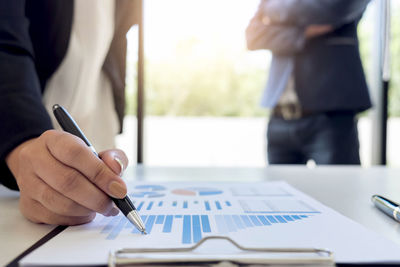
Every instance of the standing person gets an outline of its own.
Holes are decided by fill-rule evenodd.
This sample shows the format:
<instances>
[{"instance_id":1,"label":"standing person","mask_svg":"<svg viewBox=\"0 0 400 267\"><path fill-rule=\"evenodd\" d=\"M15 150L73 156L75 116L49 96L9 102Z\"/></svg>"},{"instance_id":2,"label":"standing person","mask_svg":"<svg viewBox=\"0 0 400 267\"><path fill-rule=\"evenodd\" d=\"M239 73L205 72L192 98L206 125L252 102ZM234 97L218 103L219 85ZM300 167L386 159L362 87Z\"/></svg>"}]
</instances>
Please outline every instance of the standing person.
<instances>
[{"instance_id":1,"label":"standing person","mask_svg":"<svg viewBox=\"0 0 400 267\"><path fill-rule=\"evenodd\" d=\"M262 100L264 106L272 109L267 131L268 147L268 159L270 164L304 164L312 158L317 164L360 164L358 135L356 114L371 107L371 103L359 53L357 27L369 0L262 0L256 13L246 31L247 43L249 50L268 49L273 54L268 80Z\"/></svg>"},{"instance_id":2,"label":"standing person","mask_svg":"<svg viewBox=\"0 0 400 267\"><path fill-rule=\"evenodd\" d=\"M134 8L135 0L37 0L33 1L17 0L0 0L0 182L11 189L20 190L20 210L25 217L34 222L42 223L70 225L84 223L92 220L97 212L110 216L118 214L118 210L108 196L122 198L126 195L127 187L119 175L127 165L127 157L121 150L113 149L115 136L122 128L124 105L126 34L135 21ZM67 108L88 137L99 150L106 150L100 153L101 160L96 157L82 140L59 129L51 114L52 104L60 104Z\"/></svg>"}]
</instances>

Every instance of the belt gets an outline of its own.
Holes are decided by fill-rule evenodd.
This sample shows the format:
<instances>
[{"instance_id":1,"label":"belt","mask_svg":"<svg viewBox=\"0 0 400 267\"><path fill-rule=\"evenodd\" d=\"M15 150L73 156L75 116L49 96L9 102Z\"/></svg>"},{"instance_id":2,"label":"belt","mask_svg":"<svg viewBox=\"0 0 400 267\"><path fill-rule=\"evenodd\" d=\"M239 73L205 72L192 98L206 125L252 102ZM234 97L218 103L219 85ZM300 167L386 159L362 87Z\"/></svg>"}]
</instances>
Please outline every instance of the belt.
<instances>
[{"instance_id":1,"label":"belt","mask_svg":"<svg viewBox=\"0 0 400 267\"><path fill-rule=\"evenodd\" d=\"M273 108L272 113L271 115L274 117L281 118L285 120L293 120L301 118L315 114L315 112L309 111L302 109L300 105L298 104L287 104L283 105L278 105Z\"/></svg>"}]
</instances>

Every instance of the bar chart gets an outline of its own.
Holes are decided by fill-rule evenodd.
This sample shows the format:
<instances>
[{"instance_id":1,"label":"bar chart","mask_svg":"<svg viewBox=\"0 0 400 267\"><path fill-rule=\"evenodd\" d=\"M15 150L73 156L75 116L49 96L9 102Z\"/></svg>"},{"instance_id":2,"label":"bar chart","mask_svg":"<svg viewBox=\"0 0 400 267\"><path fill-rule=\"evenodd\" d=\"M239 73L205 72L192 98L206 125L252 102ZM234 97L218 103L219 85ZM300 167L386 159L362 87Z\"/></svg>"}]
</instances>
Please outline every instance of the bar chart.
<instances>
[{"instance_id":1,"label":"bar chart","mask_svg":"<svg viewBox=\"0 0 400 267\"><path fill-rule=\"evenodd\" d=\"M143 215L142 220L144 221L147 233L151 234L156 227L159 233L167 234L172 233L174 224L181 226L176 230L181 232L181 243L186 244L197 243L204 235L211 234L225 234L239 231L256 227L272 227L276 224L281 224L294 223L311 217L308 215L301 214L267 215L232 215L228 214L224 215L207 215L202 214L198 215ZM105 218L109 220L102 229L100 233L104 235L106 240L115 240L121 234L141 234L124 216L118 216L111 219Z\"/></svg>"},{"instance_id":2,"label":"bar chart","mask_svg":"<svg viewBox=\"0 0 400 267\"><path fill-rule=\"evenodd\" d=\"M320 211L316 210L304 200L295 196L284 186L280 183L258 184L213 184L189 183L185 185L181 183L161 183L159 184L145 184L133 185L130 192L136 208L141 215L147 232L149 236L143 237L147 240L158 236L162 240L173 240L174 244L183 245L196 243L203 237L209 235L224 235L228 236L253 234L259 231L263 232L272 229L292 228L302 225L302 221L310 222L311 217L319 215ZM105 217L99 230L104 240L115 241L128 238L133 235L142 238L139 231L130 224L123 215L112 218Z\"/></svg>"},{"instance_id":3,"label":"bar chart","mask_svg":"<svg viewBox=\"0 0 400 267\"><path fill-rule=\"evenodd\" d=\"M235 210L232 205L232 201L228 200L161 200L157 201L149 200L151 201L144 200L142 201L135 201L134 203L138 211L143 211L143 210L147 211L162 210L166 208L170 208L178 210L178 209L182 209L186 210L190 209L194 209L198 211L216 211L226 209L230 209L233 211Z\"/></svg>"}]
</instances>

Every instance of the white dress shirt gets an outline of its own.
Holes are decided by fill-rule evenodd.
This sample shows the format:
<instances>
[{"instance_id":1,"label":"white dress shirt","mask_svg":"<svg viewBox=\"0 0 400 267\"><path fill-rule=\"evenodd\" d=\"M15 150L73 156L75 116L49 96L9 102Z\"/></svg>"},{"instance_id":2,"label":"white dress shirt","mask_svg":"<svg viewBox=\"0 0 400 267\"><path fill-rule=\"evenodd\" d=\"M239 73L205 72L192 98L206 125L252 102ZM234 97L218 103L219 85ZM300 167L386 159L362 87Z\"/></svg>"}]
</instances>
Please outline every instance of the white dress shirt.
<instances>
[{"instance_id":1,"label":"white dress shirt","mask_svg":"<svg viewBox=\"0 0 400 267\"><path fill-rule=\"evenodd\" d=\"M60 129L52 113L52 106L57 103L65 107L73 117L85 134L95 147L99 151L115 147L114 138L119 128L117 116L114 106L111 84L108 78L102 70L103 64L109 49L114 33L115 0L75 0L72 28L68 49L64 59L59 67L47 83L44 95L44 104L52 119L55 128Z\"/></svg>"}]
</instances>

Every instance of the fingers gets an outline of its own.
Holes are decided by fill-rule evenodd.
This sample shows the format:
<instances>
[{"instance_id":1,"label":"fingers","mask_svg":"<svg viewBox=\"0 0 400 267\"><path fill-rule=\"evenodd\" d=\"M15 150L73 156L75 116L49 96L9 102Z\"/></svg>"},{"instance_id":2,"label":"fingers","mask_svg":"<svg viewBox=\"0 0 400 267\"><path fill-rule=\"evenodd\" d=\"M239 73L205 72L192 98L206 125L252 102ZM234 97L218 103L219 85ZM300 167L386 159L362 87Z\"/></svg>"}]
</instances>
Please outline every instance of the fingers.
<instances>
[{"instance_id":1,"label":"fingers","mask_svg":"<svg viewBox=\"0 0 400 267\"><path fill-rule=\"evenodd\" d=\"M32 197L50 211L59 215L68 216L88 216L94 211L86 207L81 205L65 196L61 194L49 186L45 183L39 178L34 179L33 185L38 190L35 190L36 194L33 194ZM103 215L109 216L118 214L118 210L112 207L111 210L107 212Z\"/></svg>"},{"instance_id":2,"label":"fingers","mask_svg":"<svg viewBox=\"0 0 400 267\"><path fill-rule=\"evenodd\" d=\"M74 225L89 222L95 217L96 211L109 217L118 214L118 210L112 202L109 195L121 198L126 195L126 185L118 175L129 164L126 155L120 150L112 150L106 151L101 154L104 159L104 162L96 156L92 152L81 139L64 132L50 130L38 137L25 142L13 150L8 156L6 162L16 178L20 191L20 209L24 216L33 222L64 225Z\"/></svg>"},{"instance_id":3,"label":"fingers","mask_svg":"<svg viewBox=\"0 0 400 267\"><path fill-rule=\"evenodd\" d=\"M104 192L94 185L83 175L77 170L65 165L58 161L50 155L43 154L35 160L33 165L37 174L44 182L46 184L60 194L72 200L82 206L94 211L107 215L112 211L113 207L112 201L110 199ZM51 195L51 198L57 198L50 189L44 189L47 194ZM64 202L59 205L74 205L71 203L66 203ZM53 199L49 198L44 200L51 203ZM63 207L54 207L54 209L61 208ZM62 200L59 197L58 200Z\"/></svg>"},{"instance_id":4,"label":"fingers","mask_svg":"<svg viewBox=\"0 0 400 267\"><path fill-rule=\"evenodd\" d=\"M100 157L105 164L116 174L120 176L122 176L123 171L125 170L128 165L128 159L124 152L121 150L117 149L113 149L111 150L107 150L100 153L99 154Z\"/></svg>"},{"instance_id":5,"label":"fingers","mask_svg":"<svg viewBox=\"0 0 400 267\"><path fill-rule=\"evenodd\" d=\"M92 153L92 152L81 139L70 134L56 131L47 131L48 138L45 139L48 150L52 155L64 164L74 169L79 170L83 175L107 194L116 198L122 198L126 195L127 191L126 185L118 175L113 171L100 159ZM78 174L71 173L69 181L73 184L69 186L75 189L79 179L74 179Z\"/></svg>"},{"instance_id":6,"label":"fingers","mask_svg":"<svg viewBox=\"0 0 400 267\"><path fill-rule=\"evenodd\" d=\"M50 187L45 184L46 183L40 182L43 184L38 187L38 192L42 192L38 195L34 195L35 199L39 202L46 208L52 212L60 215L69 216L86 216L90 215L93 211L62 195Z\"/></svg>"},{"instance_id":7,"label":"fingers","mask_svg":"<svg viewBox=\"0 0 400 267\"><path fill-rule=\"evenodd\" d=\"M28 219L33 222L37 223L41 223L59 225L75 225L87 223L91 221L95 218L96 214L95 212L92 212L87 215L83 216L66 216L57 214L51 211L42 205L42 204L35 200L24 198L26 197L20 197L20 209L22 214Z\"/></svg>"}]
</instances>

